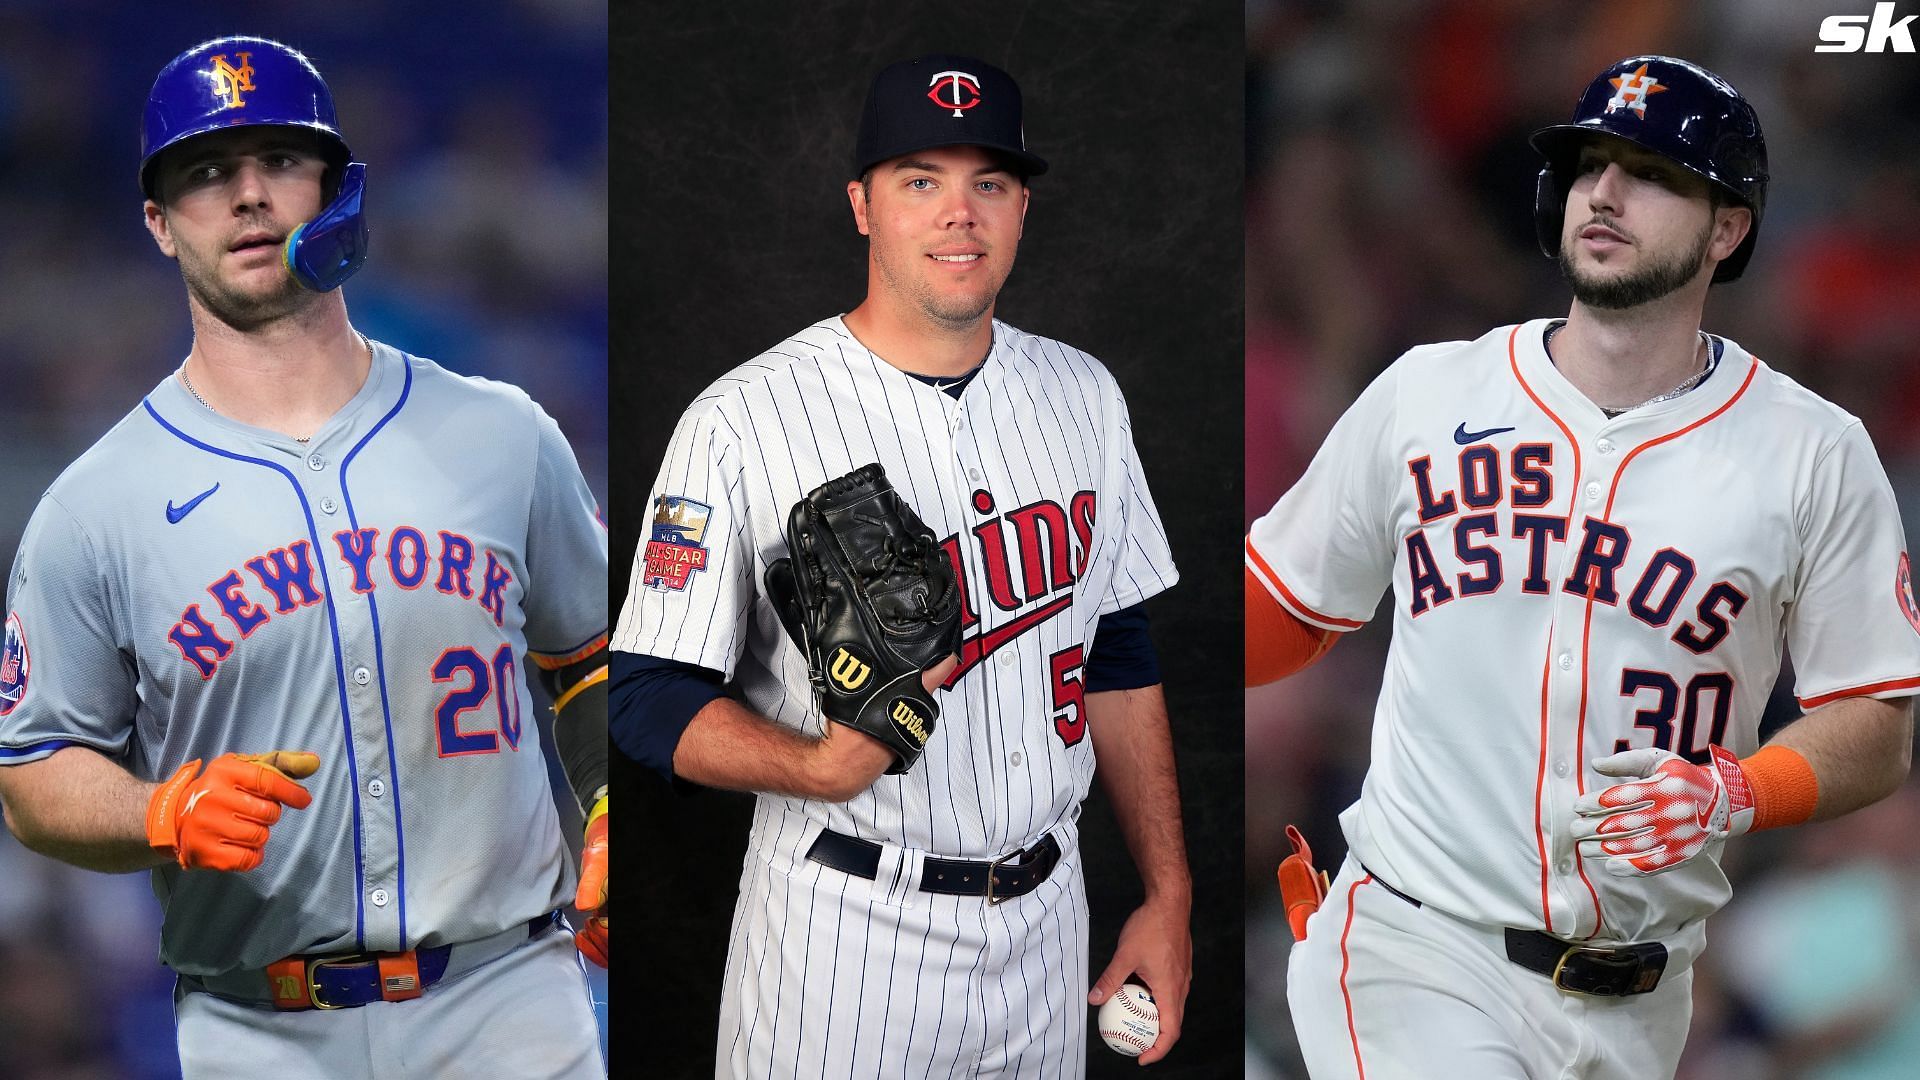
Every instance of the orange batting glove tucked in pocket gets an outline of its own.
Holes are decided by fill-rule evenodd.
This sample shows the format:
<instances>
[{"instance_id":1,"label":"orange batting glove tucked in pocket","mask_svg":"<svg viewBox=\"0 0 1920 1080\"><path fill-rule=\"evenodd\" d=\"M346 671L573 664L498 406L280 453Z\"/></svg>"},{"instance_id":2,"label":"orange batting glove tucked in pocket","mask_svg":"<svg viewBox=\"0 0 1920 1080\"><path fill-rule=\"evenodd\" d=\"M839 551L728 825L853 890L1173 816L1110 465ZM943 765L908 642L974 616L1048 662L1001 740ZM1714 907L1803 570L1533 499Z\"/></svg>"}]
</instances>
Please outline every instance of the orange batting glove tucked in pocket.
<instances>
[{"instance_id":1,"label":"orange batting glove tucked in pocket","mask_svg":"<svg viewBox=\"0 0 1920 1080\"><path fill-rule=\"evenodd\" d=\"M608 858L607 797L603 794L595 803L588 817L583 848L581 874L574 905L586 921L584 927L575 934L576 945L582 954L601 967L608 967Z\"/></svg>"},{"instance_id":2,"label":"orange batting glove tucked in pocket","mask_svg":"<svg viewBox=\"0 0 1920 1080\"><path fill-rule=\"evenodd\" d=\"M258 755L224 754L214 760L201 775L199 759L187 763L155 791L149 802L145 829L151 847L172 855L183 869L199 868L243 872L259 867L271 825L279 820L284 805L302 810L311 803L311 794L295 781L315 774L320 758L311 752L277 751Z\"/></svg>"},{"instance_id":3,"label":"orange batting glove tucked in pocket","mask_svg":"<svg viewBox=\"0 0 1920 1080\"><path fill-rule=\"evenodd\" d=\"M1329 887L1326 875L1314 867L1310 848L1301 833L1293 825L1287 825L1286 834L1294 853L1286 857L1278 867L1278 882L1289 924L1296 941L1305 940L1307 919L1321 906Z\"/></svg>"}]
</instances>

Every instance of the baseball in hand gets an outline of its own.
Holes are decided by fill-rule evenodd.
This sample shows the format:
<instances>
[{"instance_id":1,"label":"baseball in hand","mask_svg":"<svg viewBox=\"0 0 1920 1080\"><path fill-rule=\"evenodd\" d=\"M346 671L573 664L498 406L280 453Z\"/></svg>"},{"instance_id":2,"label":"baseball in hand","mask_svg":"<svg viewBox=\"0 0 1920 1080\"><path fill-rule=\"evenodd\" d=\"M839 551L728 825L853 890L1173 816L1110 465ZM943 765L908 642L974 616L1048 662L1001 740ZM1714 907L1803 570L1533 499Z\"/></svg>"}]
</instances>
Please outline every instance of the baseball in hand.
<instances>
[{"instance_id":1,"label":"baseball in hand","mask_svg":"<svg viewBox=\"0 0 1920 1080\"><path fill-rule=\"evenodd\" d=\"M1157 1006L1150 992L1140 984L1126 983L1100 1007L1097 1019L1099 1033L1106 1045L1117 1052L1130 1057L1138 1057L1156 1042L1159 1034L1159 1022Z\"/></svg>"}]
</instances>

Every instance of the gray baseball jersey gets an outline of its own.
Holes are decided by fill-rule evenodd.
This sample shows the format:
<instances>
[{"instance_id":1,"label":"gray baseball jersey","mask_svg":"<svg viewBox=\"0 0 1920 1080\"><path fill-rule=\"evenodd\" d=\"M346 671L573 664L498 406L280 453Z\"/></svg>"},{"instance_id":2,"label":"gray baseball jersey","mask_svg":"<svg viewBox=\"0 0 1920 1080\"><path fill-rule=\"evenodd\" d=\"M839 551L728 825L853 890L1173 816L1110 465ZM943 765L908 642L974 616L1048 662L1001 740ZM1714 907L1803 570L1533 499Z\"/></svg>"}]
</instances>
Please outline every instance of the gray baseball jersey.
<instances>
[{"instance_id":1,"label":"gray baseball jersey","mask_svg":"<svg viewBox=\"0 0 1920 1080\"><path fill-rule=\"evenodd\" d=\"M919 854L992 860L1054 833L1071 851L1075 816L1095 770L1082 707L1081 670L1098 618L1172 586L1178 576L1131 437L1127 407L1110 373L1085 353L995 322L990 356L958 399L889 365L864 348L837 317L820 322L717 380L683 415L653 490L654 528L639 550L613 647L724 671L761 715L814 734L821 730L804 656L787 639L761 585L767 564L787 552L783 530L792 506L820 483L878 460L901 496L942 540L963 589L963 648L958 680L940 697L941 719L918 764L842 804L765 794L759 796L723 1003L722 1072L760 1075L783 1030L808 1032L802 1053L873 1075L867 1054L884 1052L884 1074L903 1061L958 1060L988 1042L1023 1074L1066 1075L1082 1047L1071 1033L1085 1018L1084 902L1071 858L1058 887L991 909L978 898L945 898L912 915ZM851 977L825 942L814 956L765 957L772 928L838 917L814 911L816 898L863 925L870 1008L791 989ZM801 857L823 828L887 844L904 877L872 885L880 906L868 905L864 886ZM965 1008L986 969L1012 956L1028 998L1013 1006L995 989L991 1008ZM1028 1055L998 1038L1009 1021L1034 1039ZM911 1012L925 1012L914 1033L879 1034ZM912 990L893 977L902 968L921 973ZM1072 955L1052 921L1071 924Z\"/></svg>"},{"instance_id":2,"label":"gray baseball jersey","mask_svg":"<svg viewBox=\"0 0 1920 1080\"><path fill-rule=\"evenodd\" d=\"M226 419L201 405L170 376L54 483L30 521L10 579L0 695L0 764L33 761L71 744L100 750L145 780L162 780L188 759L283 748L320 754L311 807L287 813L273 829L260 868L245 874L158 867L153 884L165 911L160 957L179 972L204 975L259 967L296 952L390 951L483 938L569 901L575 875L554 809L521 661L583 655L604 643L606 541L595 503L556 424L522 392L377 345L363 389L306 443Z\"/></svg>"}]
</instances>

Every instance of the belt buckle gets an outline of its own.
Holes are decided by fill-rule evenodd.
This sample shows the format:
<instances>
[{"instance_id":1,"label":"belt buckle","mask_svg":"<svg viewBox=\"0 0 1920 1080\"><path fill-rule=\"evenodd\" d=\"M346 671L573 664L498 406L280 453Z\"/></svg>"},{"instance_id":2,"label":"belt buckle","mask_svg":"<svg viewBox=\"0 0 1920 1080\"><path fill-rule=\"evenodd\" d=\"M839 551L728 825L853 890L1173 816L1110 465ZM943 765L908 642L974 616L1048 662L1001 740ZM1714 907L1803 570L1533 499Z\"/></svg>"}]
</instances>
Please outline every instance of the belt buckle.
<instances>
[{"instance_id":1,"label":"belt buckle","mask_svg":"<svg viewBox=\"0 0 1920 1080\"><path fill-rule=\"evenodd\" d=\"M348 1006L329 1004L321 999L315 974L320 968L351 963L363 963L373 959L372 955L355 953L343 956L308 958L305 963L305 980L308 1000L311 1006L320 1010L338 1010Z\"/></svg>"},{"instance_id":2,"label":"belt buckle","mask_svg":"<svg viewBox=\"0 0 1920 1080\"><path fill-rule=\"evenodd\" d=\"M1551 977L1554 986L1561 991L1583 996L1606 997L1620 996L1624 992L1611 986L1599 988L1583 988L1569 985L1564 979L1569 961L1577 954L1588 955L1607 968L1624 972L1637 971L1641 966L1638 958L1614 950L1586 945L1574 944L1565 950L1556 964Z\"/></svg>"},{"instance_id":3,"label":"belt buckle","mask_svg":"<svg viewBox=\"0 0 1920 1080\"><path fill-rule=\"evenodd\" d=\"M1027 852L1022 849L991 861L987 870L986 901L988 905L995 906L1014 897L996 895L995 888L999 882L997 871L1003 866L1025 856Z\"/></svg>"}]
</instances>

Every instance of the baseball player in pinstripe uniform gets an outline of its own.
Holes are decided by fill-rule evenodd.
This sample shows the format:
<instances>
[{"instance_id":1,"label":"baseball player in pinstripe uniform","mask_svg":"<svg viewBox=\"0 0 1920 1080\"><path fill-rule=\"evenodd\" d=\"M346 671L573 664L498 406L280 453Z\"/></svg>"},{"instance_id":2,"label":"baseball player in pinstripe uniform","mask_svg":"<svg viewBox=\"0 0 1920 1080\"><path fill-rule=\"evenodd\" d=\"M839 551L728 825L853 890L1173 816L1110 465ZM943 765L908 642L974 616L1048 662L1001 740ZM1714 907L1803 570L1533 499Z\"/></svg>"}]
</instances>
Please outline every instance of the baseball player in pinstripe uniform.
<instances>
[{"instance_id":1,"label":"baseball player in pinstripe uniform","mask_svg":"<svg viewBox=\"0 0 1920 1080\"><path fill-rule=\"evenodd\" d=\"M161 71L147 104L140 175L149 231L185 279L195 344L186 359L52 485L30 521L9 581L0 678L0 790L9 826L31 849L109 873L149 868L164 912L160 957L175 971L179 1057L189 1077L604 1077L584 971L557 909L604 907L605 538L594 501L556 424L517 388L454 374L355 332L338 287L365 258L364 166L351 162L324 82L302 54L263 38L225 38L189 49ZM580 888L555 810L522 664L531 657L557 694L557 749L595 825ZM581 948L605 960L604 923L582 931Z\"/></svg>"},{"instance_id":2,"label":"baseball player in pinstripe uniform","mask_svg":"<svg viewBox=\"0 0 1920 1080\"><path fill-rule=\"evenodd\" d=\"M1394 634L1374 723L1372 762L1359 798L1340 818L1350 854L1316 913L1296 923L1288 1002L1314 1078L1545 1077L1640 1080L1674 1076L1688 1032L1693 962L1706 946L1705 922L1731 895L1720 853L1739 834L1841 815L1891 793L1906 775L1913 737L1911 696L1920 691L1920 616L1894 494L1860 422L1699 324L1711 284L1738 279L1755 250L1769 173L1757 114L1729 83L1684 59L1643 55L1614 63L1587 86L1571 122L1539 130L1538 237L1573 289L1570 313L1408 351L1343 415L1299 483L1253 526L1246 545L1250 683L1295 671L1370 616L1390 585ZM1761 745L1760 726L1786 647L1802 714Z\"/></svg>"},{"instance_id":3,"label":"baseball player in pinstripe uniform","mask_svg":"<svg viewBox=\"0 0 1920 1080\"><path fill-rule=\"evenodd\" d=\"M881 70L867 98L848 195L857 228L869 238L868 295L852 312L820 321L718 379L682 416L653 489L654 527L640 548L614 640L615 742L667 776L759 793L727 963L715 1061L719 1077L807 1074L1073 1076L1084 1072L1086 1013L1132 974L1158 994L1163 1033L1142 1061L1161 1059L1176 1041L1190 971L1190 896L1168 724L1142 603L1177 577L1132 441L1126 405L1109 373L1089 355L993 320L994 299L1012 267L1033 178L1047 167L1021 140L1019 90L1005 72L972 58L930 55ZM805 657L786 637L761 581L770 562L786 554L787 513L812 488L874 461L943 544L962 591L962 652L925 673L942 713L920 760L901 775L883 775L894 754L865 733L825 721L816 707ZM1095 772L1095 754L1148 893L1090 993L1087 980L1087 912L1075 818Z\"/></svg>"}]
</instances>

